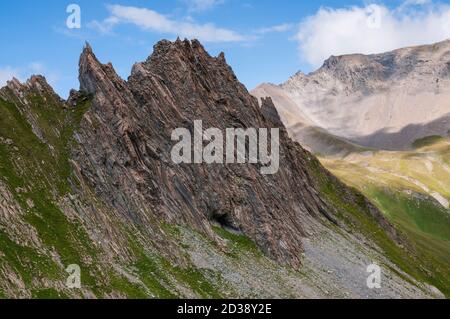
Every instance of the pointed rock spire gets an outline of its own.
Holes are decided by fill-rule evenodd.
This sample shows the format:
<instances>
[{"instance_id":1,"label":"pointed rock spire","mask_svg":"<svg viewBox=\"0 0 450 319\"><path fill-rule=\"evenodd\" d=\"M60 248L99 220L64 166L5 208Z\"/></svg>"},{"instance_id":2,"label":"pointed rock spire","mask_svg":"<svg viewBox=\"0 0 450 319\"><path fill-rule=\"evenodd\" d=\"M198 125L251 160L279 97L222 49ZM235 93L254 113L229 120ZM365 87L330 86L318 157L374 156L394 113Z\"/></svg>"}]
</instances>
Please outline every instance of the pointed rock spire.
<instances>
[{"instance_id":1,"label":"pointed rock spire","mask_svg":"<svg viewBox=\"0 0 450 319\"><path fill-rule=\"evenodd\" d=\"M271 97L266 97L268 98L261 98L261 112L266 119L272 123L274 127L284 129L285 127L274 104Z\"/></svg>"},{"instance_id":2,"label":"pointed rock spire","mask_svg":"<svg viewBox=\"0 0 450 319\"><path fill-rule=\"evenodd\" d=\"M79 72L80 90L89 93L95 93L96 89L96 79L99 73L103 73L101 64L100 63L93 52L92 48L87 41L80 56L79 65Z\"/></svg>"},{"instance_id":3,"label":"pointed rock spire","mask_svg":"<svg viewBox=\"0 0 450 319\"><path fill-rule=\"evenodd\" d=\"M79 74L80 90L87 93L93 94L100 90L106 91L104 90L111 86L113 82L124 82L116 73L111 63L105 65L100 62L95 55L92 48L87 41L80 56L79 65Z\"/></svg>"}]
</instances>

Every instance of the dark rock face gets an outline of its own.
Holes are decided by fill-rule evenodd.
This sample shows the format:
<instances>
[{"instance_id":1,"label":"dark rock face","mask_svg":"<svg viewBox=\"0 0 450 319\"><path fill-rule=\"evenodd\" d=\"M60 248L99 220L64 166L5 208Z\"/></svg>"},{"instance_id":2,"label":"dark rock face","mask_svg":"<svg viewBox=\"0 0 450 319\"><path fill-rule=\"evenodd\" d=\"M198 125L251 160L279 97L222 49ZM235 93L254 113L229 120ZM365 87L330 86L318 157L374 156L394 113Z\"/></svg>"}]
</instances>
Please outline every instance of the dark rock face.
<instances>
[{"instance_id":1,"label":"dark rock face","mask_svg":"<svg viewBox=\"0 0 450 319\"><path fill-rule=\"evenodd\" d=\"M238 81L222 54L218 58L210 57L198 41L179 41L174 42L162 41L155 46L153 55L145 62L135 64L128 81L121 80L110 65L101 65L87 45L80 59L80 88L94 96L92 109L86 114L77 138L82 148L73 154L82 174L101 197L127 218L136 223L144 224L151 214L170 222L186 224L214 237L211 227L212 222L217 222L240 231L252 238L267 254L279 261L296 267L300 265L299 256L302 251L302 237L306 236L301 222L311 216L318 218L323 215L332 220L332 209L321 200L312 177L308 169L312 156L295 143L290 140L270 99L265 100L261 110L257 102ZM259 164L187 164L175 165L170 159L172 131L177 128L188 128L192 133L194 120L203 120L203 128L263 128L280 127L280 169L276 175L261 175Z\"/></svg>"}]
</instances>

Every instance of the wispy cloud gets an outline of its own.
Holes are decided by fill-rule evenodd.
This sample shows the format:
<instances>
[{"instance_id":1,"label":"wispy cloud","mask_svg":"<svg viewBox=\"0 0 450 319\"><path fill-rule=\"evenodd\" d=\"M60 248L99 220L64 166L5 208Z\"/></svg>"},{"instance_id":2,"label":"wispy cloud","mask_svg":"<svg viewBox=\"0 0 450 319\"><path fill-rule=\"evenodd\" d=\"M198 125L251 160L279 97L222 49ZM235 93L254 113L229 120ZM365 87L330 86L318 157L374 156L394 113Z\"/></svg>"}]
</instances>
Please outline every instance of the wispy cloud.
<instances>
[{"instance_id":1,"label":"wispy cloud","mask_svg":"<svg viewBox=\"0 0 450 319\"><path fill-rule=\"evenodd\" d=\"M91 22L90 26L103 33L108 33L112 32L113 28L119 24L126 23L133 24L145 31L167 34L184 38L196 38L205 42L237 42L244 41L246 38L242 35L232 30L218 27L211 23L203 24L198 24L191 20L176 20L152 10L145 8L117 5L111 5L107 7L111 16L101 22L95 21Z\"/></svg>"},{"instance_id":2,"label":"wispy cloud","mask_svg":"<svg viewBox=\"0 0 450 319\"><path fill-rule=\"evenodd\" d=\"M65 26L64 27L58 26L54 26L52 30L56 33L64 36L70 38L82 40L85 40L89 38L92 38L92 35L84 31L88 29L87 28L77 29L70 29ZM95 28L94 27L93 25L91 29ZM97 29L97 31L101 31L99 30Z\"/></svg>"},{"instance_id":3,"label":"wispy cloud","mask_svg":"<svg viewBox=\"0 0 450 319\"><path fill-rule=\"evenodd\" d=\"M283 23L285 24L281 24L263 28L257 29L255 33L263 35L264 34L273 33L277 33L286 32L293 29L294 25L295 24L287 23Z\"/></svg>"},{"instance_id":4,"label":"wispy cloud","mask_svg":"<svg viewBox=\"0 0 450 319\"><path fill-rule=\"evenodd\" d=\"M431 3L431 0L405 0L401 6L399 7L405 7L413 5L422 5Z\"/></svg>"},{"instance_id":5,"label":"wispy cloud","mask_svg":"<svg viewBox=\"0 0 450 319\"><path fill-rule=\"evenodd\" d=\"M450 38L450 6L445 4L437 4L427 0L408 0L396 8L391 9L383 5L373 4L362 7L354 7L339 9L322 8L314 15L303 20L296 37L299 43L299 51L302 59L314 67L318 67L327 58L331 55L338 55L350 53L360 53L369 54L387 51L402 47L436 42Z\"/></svg>"},{"instance_id":6,"label":"wispy cloud","mask_svg":"<svg viewBox=\"0 0 450 319\"><path fill-rule=\"evenodd\" d=\"M226 1L224 0L183 0L188 6L190 11L203 11L211 9L216 6L224 3Z\"/></svg>"},{"instance_id":7,"label":"wispy cloud","mask_svg":"<svg viewBox=\"0 0 450 319\"><path fill-rule=\"evenodd\" d=\"M45 68L44 64L40 62L32 62L28 65L28 69L32 72L36 74L40 74L40 73L44 72Z\"/></svg>"}]
</instances>

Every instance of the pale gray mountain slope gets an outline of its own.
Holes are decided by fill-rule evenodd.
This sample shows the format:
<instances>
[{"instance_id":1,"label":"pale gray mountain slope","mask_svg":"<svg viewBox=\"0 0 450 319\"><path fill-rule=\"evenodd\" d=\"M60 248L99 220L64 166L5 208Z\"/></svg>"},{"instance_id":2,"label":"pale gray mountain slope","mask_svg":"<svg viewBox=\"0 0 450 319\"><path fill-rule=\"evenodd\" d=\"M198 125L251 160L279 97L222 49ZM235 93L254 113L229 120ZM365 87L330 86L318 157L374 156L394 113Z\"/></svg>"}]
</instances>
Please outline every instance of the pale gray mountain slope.
<instances>
[{"instance_id":1,"label":"pale gray mountain slope","mask_svg":"<svg viewBox=\"0 0 450 319\"><path fill-rule=\"evenodd\" d=\"M394 150L407 150L416 139L432 135L446 136L450 128L450 39L436 44L405 48L381 54L367 55L356 54L330 57L320 69L307 75L300 72L281 85L263 84L252 91L253 95L259 98L268 96L272 98L290 134L311 150L321 153L328 153L336 151L333 147L335 138L339 138L343 143L347 140L366 147ZM317 135L318 127L322 133Z\"/></svg>"}]
</instances>

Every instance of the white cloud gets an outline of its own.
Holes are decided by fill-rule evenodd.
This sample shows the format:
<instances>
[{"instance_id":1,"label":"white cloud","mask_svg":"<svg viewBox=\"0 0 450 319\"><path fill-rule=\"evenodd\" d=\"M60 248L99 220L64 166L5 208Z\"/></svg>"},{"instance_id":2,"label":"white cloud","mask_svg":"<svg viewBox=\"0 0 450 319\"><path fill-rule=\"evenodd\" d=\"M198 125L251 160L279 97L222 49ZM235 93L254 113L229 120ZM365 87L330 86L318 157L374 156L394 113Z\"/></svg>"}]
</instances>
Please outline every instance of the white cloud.
<instances>
[{"instance_id":1,"label":"white cloud","mask_svg":"<svg viewBox=\"0 0 450 319\"><path fill-rule=\"evenodd\" d=\"M108 6L111 16L102 22L94 21L89 25L105 33L111 32L116 25L122 23L130 23L135 25L143 30L176 36L183 38L196 38L205 42L233 42L244 41L245 37L232 30L216 27L213 23L203 24L198 24L192 21L175 20L150 9L118 5Z\"/></svg>"},{"instance_id":2,"label":"white cloud","mask_svg":"<svg viewBox=\"0 0 450 319\"><path fill-rule=\"evenodd\" d=\"M383 52L402 47L437 42L450 38L450 6L445 4L435 4L427 0L408 0L397 8L391 9L383 5L373 4L362 7L354 7L339 9L322 8L314 15L309 17L302 21L296 38L299 42L299 51L302 59L314 67L320 66L325 59L332 55L359 53L367 54Z\"/></svg>"},{"instance_id":3,"label":"white cloud","mask_svg":"<svg viewBox=\"0 0 450 319\"><path fill-rule=\"evenodd\" d=\"M184 0L184 2L188 5L190 10L193 11L204 11L212 8L220 4L224 3L224 0Z\"/></svg>"},{"instance_id":4,"label":"white cloud","mask_svg":"<svg viewBox=\"0 0 450 319\"><path fill-rule=\"evenodd\" d=\"M88 23L87 26L98 31L103 34L111 34L113 28L116 24L120 23L119 19L116 17L112 16L100 22L96 20L95 20Z\"/></svg>"},{"instance_id":5,"label":"white cloud","mask_svg":"<svg viewBox=\"0 0 450 319\"><path fill-rule=\"evenodd\" d=\"M283 23L285 24L281 24L269 27L261 28L257 30L256 31L257 34L277 33L285 32L291 30L294 26L293 24L287 23Z\"/></svg>"},{"instance_id":6,"label":"white cloud","mask_svg":"<svg viewBox=\"0 0 450 319\"><path fill-rule=\"evenodd\" d=\"M402 6L403 6L403 7L411 5L422 5L426 4L431 3L431 0L408 0L404 1L404 2Z\"/></svg>"}]
</instances>

